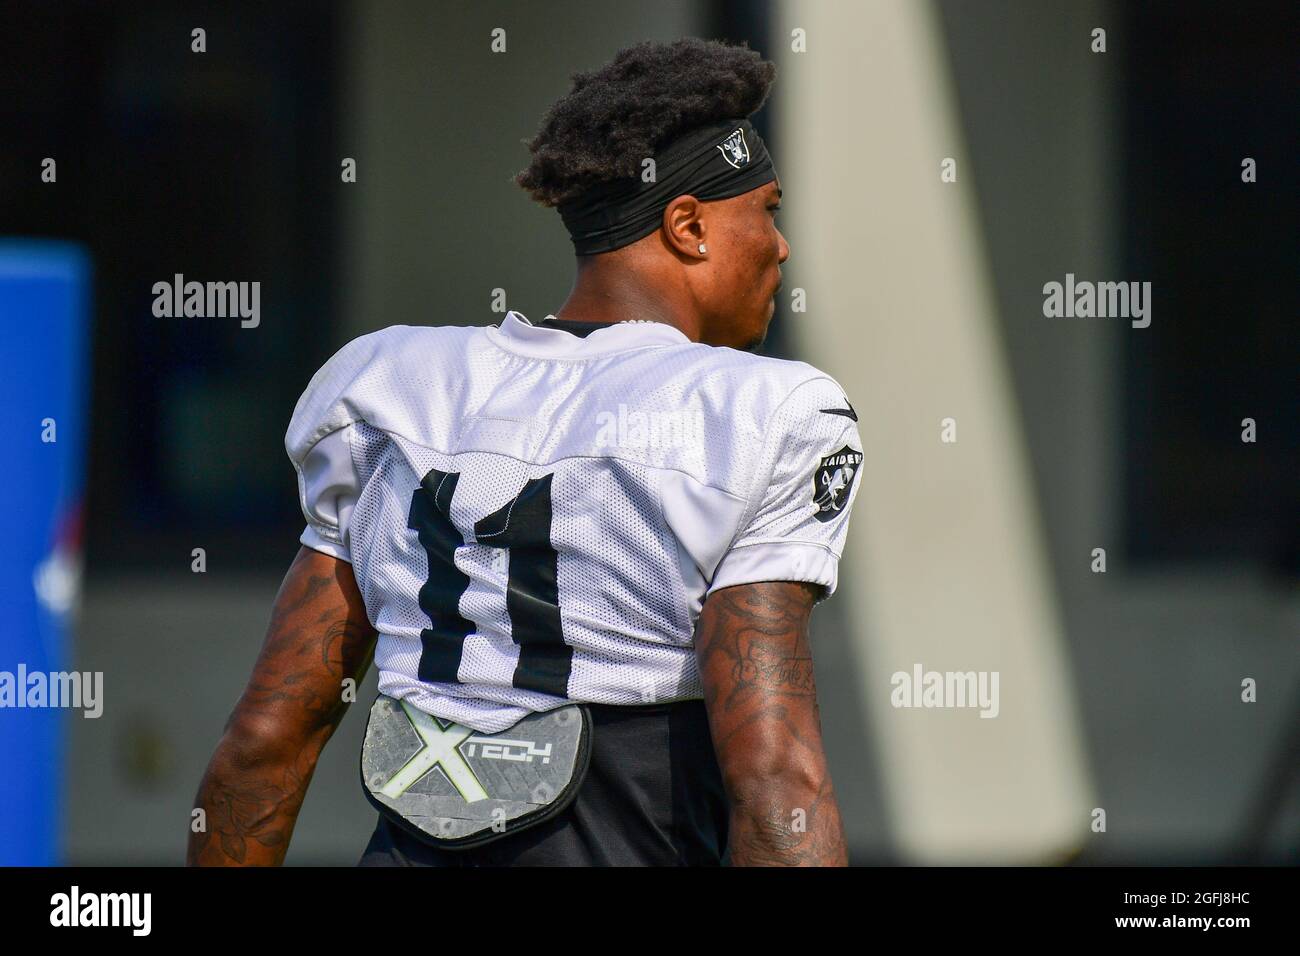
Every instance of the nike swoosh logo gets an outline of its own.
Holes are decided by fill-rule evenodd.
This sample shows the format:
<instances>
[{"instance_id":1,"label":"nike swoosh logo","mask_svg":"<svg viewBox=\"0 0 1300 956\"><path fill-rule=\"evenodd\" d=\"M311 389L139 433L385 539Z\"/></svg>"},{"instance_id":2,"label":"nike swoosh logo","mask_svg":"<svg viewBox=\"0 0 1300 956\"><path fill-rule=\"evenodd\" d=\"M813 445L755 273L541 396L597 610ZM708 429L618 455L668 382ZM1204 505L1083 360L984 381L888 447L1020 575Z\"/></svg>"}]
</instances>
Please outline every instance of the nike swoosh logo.
<instances>
[{"instance_id":1,"label":"nike swoosh logo","mask_svg":"<svg viewBox=\"0 0 1300 956\"><path fill-rule=\"evenodd\" d=\"M827 414L842 415L850 418L856 422L859 420L857 415L851 404L846 401L847 408L839 409L821 409L820 411Z\"/></svg>"}]
</instances>

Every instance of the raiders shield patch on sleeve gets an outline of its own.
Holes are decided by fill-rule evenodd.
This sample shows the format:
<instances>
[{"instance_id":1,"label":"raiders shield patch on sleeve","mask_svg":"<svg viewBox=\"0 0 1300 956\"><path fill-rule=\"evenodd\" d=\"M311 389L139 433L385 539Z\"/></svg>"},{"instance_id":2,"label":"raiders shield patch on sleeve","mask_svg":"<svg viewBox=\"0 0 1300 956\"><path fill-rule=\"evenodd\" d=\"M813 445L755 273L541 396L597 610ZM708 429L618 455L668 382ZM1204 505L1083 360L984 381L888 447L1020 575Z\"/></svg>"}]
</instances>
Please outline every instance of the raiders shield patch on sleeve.
<instances>
[{"instance_id":1,"label":"raiders shield patch on sleeve","mask_svg":"<svg viewBox=\"0 0 1300 956\"><path fill-rule=\"evenodd\" d=\"M846 445L837 451L821 459L813 477L813 501L816 507L815 517L822 522L830 521L842 513L845 508L862 463L863 453Z\"/></svg>"}]
</instances>

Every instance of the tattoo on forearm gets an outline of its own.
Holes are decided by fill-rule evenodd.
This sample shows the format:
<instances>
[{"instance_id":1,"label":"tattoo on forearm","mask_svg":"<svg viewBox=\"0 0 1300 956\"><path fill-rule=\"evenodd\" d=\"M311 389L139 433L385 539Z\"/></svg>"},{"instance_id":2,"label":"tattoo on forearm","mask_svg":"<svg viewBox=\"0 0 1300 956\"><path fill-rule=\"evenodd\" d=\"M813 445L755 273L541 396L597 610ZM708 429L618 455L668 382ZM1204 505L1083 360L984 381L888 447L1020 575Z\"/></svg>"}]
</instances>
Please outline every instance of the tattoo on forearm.
<instances>
[{"instance_id":1,"label":"tattoo on forearm","mask_svg":"<svg viewBox=\"0 0 1300 956\"><path fill-rule=\"evenodd\" d=\"M808 620L819 591L816 586L789 582L776 582L723 589L710 596L696 631L696 647L715 748L725 776L736 778L729 787L733 818L730 851L733 863L786 865L840 863L844 861L842 826L823 752L812 657L808 639ZM784 789L744 783L745 770L757 753L781 753L790 768Z\"/></svg>"},{"instance_id":2,"label":"tattoo on forearm","mask_svg":"<svg viewBox=\"0 0 1300 956\"><path fill-rule=\"evenodd\" d=\"M250 841L275 852L278 862L287 846L288 836L305 794L305 783L293 768L283 772L279 784L255 777L242 784L231 774L212 780L200 791L199 802L207 811L207 831L197 835L191 849L191 861L203 859L210 844L216 839L223 855L240 865L249 862Z\"/></svg>"},{"instance_id":3,"label":"tattoo on forearm","mask_svg":"<svg viewBox=\"0 0 1300 956\"><path fill-rule=\"evenodd\" d=\"M821 780L818 791L807 807L792 807L763 795L753 798L761 805L753 806L742 797L733 811L734 826L730 836L730 851L733 863L754 866L831 865L844 862L842 824L830 780L827 776Z\"/></svg>"},{"instance_id":4,"label":"tattoo on forearm","mask_svg":"<svg viewBox=\"0 0 1300 956\"><path fill-rule=\"evenodd\" d=\"M344 678L361 679L369 665L376 635L367 618L350 574L344 587L331 560L321 572L311 569L322 562L320 557L299 558L278 595L265 642L249 682L227 725L228 734L214 756L195 799L206 815L204 832L191 834L188 858L191 863L281 863L319 755L346 711L343 689ZM229 732L237 722L265 722L284 731L284 742L294 750L268 759L230 741Z\"/></svg>"}]
</instances>

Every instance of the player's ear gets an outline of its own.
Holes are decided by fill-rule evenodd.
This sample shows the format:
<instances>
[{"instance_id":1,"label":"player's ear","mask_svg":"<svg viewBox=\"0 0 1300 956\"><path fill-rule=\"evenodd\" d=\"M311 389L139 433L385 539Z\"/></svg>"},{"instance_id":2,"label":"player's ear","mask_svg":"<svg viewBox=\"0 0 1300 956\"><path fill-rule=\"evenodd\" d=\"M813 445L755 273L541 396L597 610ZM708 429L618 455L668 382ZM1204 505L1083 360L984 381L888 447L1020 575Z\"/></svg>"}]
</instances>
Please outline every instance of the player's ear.
<instances>
[{"instance_id":1,"label":"player's ear","mask_svg":"<svg viewBox=\"0 0 1300 956\"><path fill-rule=\"evenodd\" d=\"M699 260L707 258L707 226L704 216L704 204L688 194L674 198L665 208L662 219L662 233L670 247L681 255L690 259Z\"/></svg>"}]
</instances>

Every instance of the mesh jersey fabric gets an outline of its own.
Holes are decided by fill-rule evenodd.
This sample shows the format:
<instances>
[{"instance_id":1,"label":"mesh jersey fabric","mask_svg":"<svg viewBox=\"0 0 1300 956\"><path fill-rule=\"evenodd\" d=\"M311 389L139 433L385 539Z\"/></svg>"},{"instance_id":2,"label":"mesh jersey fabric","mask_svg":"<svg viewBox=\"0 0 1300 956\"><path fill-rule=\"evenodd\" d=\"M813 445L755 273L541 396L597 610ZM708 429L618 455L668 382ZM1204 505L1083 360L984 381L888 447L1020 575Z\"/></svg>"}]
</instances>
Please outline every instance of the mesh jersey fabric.
<instances>
[{"instance_id":1,"label":"mesh jersey fabric","mask_svg":"<svg viewBox=\"0 0 1300 956\"><path fill-rule=\"evenodd\" d=\"M301 543L351 563L370 619L380 634L375 655L380 691L436 716L488 733L502 731L527 714L578 701L606 704L644 704L703 697L693 647L693 629L705 597L713 589L758 581L808 581L833 592L862 459L856 420L838 383L810 365L690 342L681 331L660 323L624 322L580 336L532 324L512 310L497 327L391 327L352 340L315 374L296 406L286 437L307 524Z\"/></svg>"}]
</instances>

